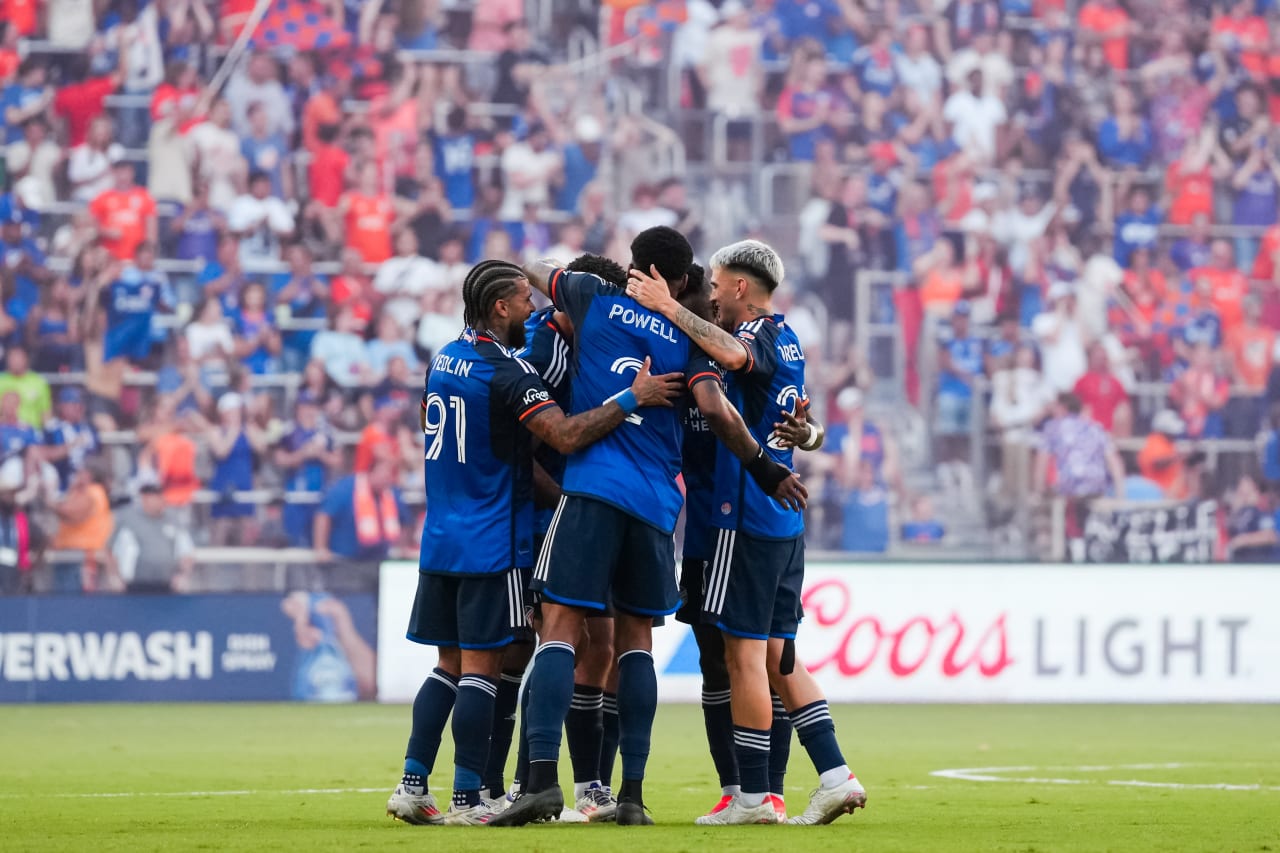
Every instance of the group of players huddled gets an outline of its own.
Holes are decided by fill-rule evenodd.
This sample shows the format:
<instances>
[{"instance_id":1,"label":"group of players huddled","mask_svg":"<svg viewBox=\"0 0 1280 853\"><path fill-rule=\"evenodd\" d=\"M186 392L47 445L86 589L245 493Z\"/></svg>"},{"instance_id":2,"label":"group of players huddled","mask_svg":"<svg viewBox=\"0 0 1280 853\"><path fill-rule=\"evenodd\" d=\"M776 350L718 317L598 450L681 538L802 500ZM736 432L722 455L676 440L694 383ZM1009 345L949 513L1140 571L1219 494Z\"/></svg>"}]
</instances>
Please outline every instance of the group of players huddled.
<instances>
[{"instance_id":1,"label":"group of players huddled","mask_svg":"<svg viewBox=\"0 0 1280 853\"><path fill-rule=\"evenodd\" d=\"M402 779L387 804L387 813L412 824L515 826L554 819L648 825L642 787L658 698L651 631L669 615L692 624L700 652L706 732L723 797L697 824L824 824L865 805L866 793L842 756L825 696L794 653L804 570L803 510L808 493L790 468L793 450L819 448L824 431L808 414L801 343L770 302L784 272L777 253L760 241L735 242L712 255L707 276L679 231L657 226L635 237L629 271L603 257L585 255L567 266L482 261L463 282L465 330L433 358L422 401L427 512L408 639L439 648L439 662L417 693ZM793 729L814 763L820 782L804 812L787 820L781 793ZM427 785L451 713L455 766L452 803L442 812ZM575 786L569 809L557 779L562 726L567 735ZM515 729L517 703L521 708L516 776L508 790L503 776ZM686 513L683 562L677 583L673 534L683 502ZM534 312L533 288L548 296L552 306ZM617 753L623 766L616 798L611 783Z\"/></svg>"}]
</instances>

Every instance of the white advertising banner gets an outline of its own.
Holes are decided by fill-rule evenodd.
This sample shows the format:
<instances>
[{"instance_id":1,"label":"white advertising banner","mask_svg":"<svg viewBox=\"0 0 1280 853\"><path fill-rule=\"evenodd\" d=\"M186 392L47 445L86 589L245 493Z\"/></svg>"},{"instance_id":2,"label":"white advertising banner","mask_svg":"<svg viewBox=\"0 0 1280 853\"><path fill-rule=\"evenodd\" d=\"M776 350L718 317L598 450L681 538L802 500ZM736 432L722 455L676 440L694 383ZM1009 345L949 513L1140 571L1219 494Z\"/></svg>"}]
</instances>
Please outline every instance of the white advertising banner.
<instances>
[{"instance_id":1,"label":"white advertising banner","mask_svg":"<svg viewBox=\"0 0 1280 853\"><path fill-rule=\"evenodd\" d=\"M814 673L833 702L1280 702L1280 567L990 566L955 564L816 564L808 567L804 595L805 617L797 641L797 657ZM379 613L379 699L410 702L435 660L435 652L403 639L416 586L416 565L387 563L383 568ZM655 632L654 651L662 700L698 702L700 689L696 647L688 627L672 621Z\"/></svg>"}]
</instances>

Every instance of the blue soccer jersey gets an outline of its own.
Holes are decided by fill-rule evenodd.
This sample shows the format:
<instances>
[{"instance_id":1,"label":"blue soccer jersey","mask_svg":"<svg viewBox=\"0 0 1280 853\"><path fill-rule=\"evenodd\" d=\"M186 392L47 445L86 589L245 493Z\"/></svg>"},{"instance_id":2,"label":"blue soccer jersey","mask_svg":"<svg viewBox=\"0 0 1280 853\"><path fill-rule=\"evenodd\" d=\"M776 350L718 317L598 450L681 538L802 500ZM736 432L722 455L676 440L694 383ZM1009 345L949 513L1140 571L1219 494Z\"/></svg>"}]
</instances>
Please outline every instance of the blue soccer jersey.
<instances>
[{"instance_id":1,"label":"blue soccer jersey","mask_svg":"<svg viewBox=\"0 0 1280 853\"><path fill-rule=\"evenodd\" d=\"M450 342L433 358L422 403L425 413L425 479L427 510L420 555L420 571L447 574L489 574L533 566L533 516L530 435L521 424L543 409L555 405L535 369L485 334Z\"/></svg>"},{"instance_id":2,"label":"blue soccer jersey","mask_svg":"<svg viewBox=\"0 0 1280 853\"><path fill-rule=\"evenodd\" d=\"M165 305L165 297L161 285L133 267L126 267L118 280L112 283L104 294L107 324L104 339L104 361L122 356L140 360L150 354L152 343L152 326L154 314Z\"/></svg>"},{"instance_id":3,"label":"blue soccer jersey","mask_svg":"<svg viewBox=\"0 0 1280 853\"><path fill-rule=\"evenodd\" d=\"M568 411L571 403L572 351L569 339L554 321L555 307L547 307L534 313L525 324L526 346L518 355L537 370L553 400L563 409ZM535 451L534 458L538 463L557 484L563 485L566 460L565 456L543 442ZM554 508L536 510L535 527L538 534L546 533L554 513Z\"/></svg>"},{"instance_id":4,"label":"blue soccer jersey","mask_svg":"<svg viewBox=\"0 0 1280 853\"><path fill-rule=\"evenodd\" d=\"M749 358L742 368L729 374L726 380L726 396L741 414L750 432L773 460L791 469L793 451L771 440L774 424L782 421L781 412L792 412L797 404L809 406L804 378L805 358L795 333L785 324L783 316L777 314L740 324L735 333L736 339L743 343ZM802 514L787 509L772 499L752 480L736 457L723 446L719 446L716 460L716 487L712 522L719 528L743 531L756 538L782 540L801 536L804 529Z\"/></svg>"},{"instance_id":5,"label":"blue soccer jersey","mask_svg":"<svg viewBox=\"0 0 1280 853\"><path fill-rule=\"evenodd\" d=\"M718 442L706 419L690 397L686 402L683 414L683 427L682 470L685 486L685 527L683 547L683 558L688 559L711 560L714 551L715 533L711 522L712 508L715 495L715 464Z\"/></svg>"},{"instance_id":6,"label":"blue soccer jersey","mask_svg":"<svg viewBox=\"0 0 1280 853\"><path fill-rule=\"evenodd\" d=\"M643 308L620 288L593 275L556 269L551 276L549 289L553 302L568 315L575 329L575 352L571 410L575 414L588 410L629 388L647 356L652 359L651 372L656 375L682 371L690 380L709 366L709 360L680 329L660 315ZM603 501L667 533L673 531L683 501L675 478L680 474L683 433L680 408L649 407L632 414L620 427L567 460L564 492Z\"/></svg>"}]
</instances>

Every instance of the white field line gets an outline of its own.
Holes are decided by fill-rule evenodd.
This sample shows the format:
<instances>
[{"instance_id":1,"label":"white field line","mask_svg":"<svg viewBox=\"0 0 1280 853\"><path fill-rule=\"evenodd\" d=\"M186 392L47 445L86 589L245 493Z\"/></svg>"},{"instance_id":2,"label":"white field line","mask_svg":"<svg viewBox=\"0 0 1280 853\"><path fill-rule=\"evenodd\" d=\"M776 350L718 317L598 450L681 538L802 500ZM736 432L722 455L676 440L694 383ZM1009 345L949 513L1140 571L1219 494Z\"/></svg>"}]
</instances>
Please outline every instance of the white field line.
<instances>
[{"instance_id":1,"label":"white field line","mask_svg":"<svg viewBox=\"0 0 1280 853\"><path fill-rule=\"evenodd\" d=\"M1280 791L1280 786L1267 786L1254 784L1161 782L1132 779L1103 780L1036 776L1010 776L1004 774L1015 773L1031 773L1039 771L1102 772L1121 770L1179 769L1189 765L1175 762L1137 764L1054 766L1045 767L1031 766L1016 766L944 769L932 771L931 776L956 780L978 782L1011 782L1027 784L1074 785L1104 784L1110 786L1155 788L1181 790L1268 791Z\"/></svg>"},{"instance_id":2,"label":"white field line","mask_svg":"<svg viewBox=\"0 0 1280 853\"><path fill-rule=\"evenodd\" d=\"M314 788L275 790L225 790L203 791L161 792L76 792L27 794L13 792L0 794L1 799L49 798L88 799L138 798L151 797L182 798L217 797L323 795L364 794L388 791L387 786L382 787Z\"/></svg>"}]
</instances>

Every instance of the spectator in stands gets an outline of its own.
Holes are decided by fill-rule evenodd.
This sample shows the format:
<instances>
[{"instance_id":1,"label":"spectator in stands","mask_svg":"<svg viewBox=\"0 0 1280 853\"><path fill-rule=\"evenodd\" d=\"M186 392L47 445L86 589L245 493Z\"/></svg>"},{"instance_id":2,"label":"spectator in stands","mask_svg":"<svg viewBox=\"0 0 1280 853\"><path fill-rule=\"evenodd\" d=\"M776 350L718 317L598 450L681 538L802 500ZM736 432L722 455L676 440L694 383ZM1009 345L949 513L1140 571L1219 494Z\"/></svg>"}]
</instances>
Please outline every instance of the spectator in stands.
<instances>
[{"instance_id":1,"label":"spectator in stands","mask_svg":"<svg viewBox=\"0 0 1280 853\"><path fill-rule=\"evenodd\" d=\"M1272 403L1264 431L1260 437L1261 443L1259 463L1264 486L1268 494L1273 496L1280 492L1280 408Z\"/></svg>"},{"instance_id":2,"label":"spectator in stands","mask_svg":"<svg viewBox=\"0 0 1280 853\"><path fill-rule=\"evenodd\" d=\"M917 544L941 543L945 536L945 526L937 519L932 499L928 495L922 494L914 497L910 503L911 518L901 525L900 537L905 542Z\"/></svg>"},{"instance_id":3,"label":"spectator in stands","mask_svg":"<svg viewBox=\"0 0 1280 853\"><path fill-rule=\"evenodd\" d=\"M294 113L287 94L280 82L276 63L269 53L259 50L252 55L244 66L244 72L233 76L226 89L225 98L231 109L232 124L238 136L245 137L251 134L250 108L255 102L262 105L268 120L267 131L269 135L280 134L287 138L292 136L294 129Z\"/></svg>"},{"instance_id":4,"label":"spectator in stands","mask_svg":"<svg viewBox=\"0 0 1280 853\"><path fill-rule=\"evenodd\" d=\"M224 234L219 238L215 260L207 265L199 275L196 283L200 287L203 298L215 298L221 302L224 314L232 313L238 304L241 291L248 285L249 280L242 267L239 240L231 234Z\"/></svg>"},{"instance_id":5,"label":"spectator in stands","mask_svg":"<svg viewBox=\"0 0 1280 853\"><path fill-rule=\"evenodd\" d=\"M604 154L604 128L596 116L588 114L580 116L574 121L572 138L566 138L562 132L556 139L561 161L558 185L555 194L555 208L563 212L572 213L577 209L582 192L597 176Z\"/></svg>"},{"instance_id":6,"label":"spectator in stands","mask_svg":"<svg viewBox=\"0 0 1280 853\"><path fill-rule=\"evenodd\" d=\"M1075 384L1073 392L1082 402L1084 416L1094 420L1113 437L1126 438L1132 434L1133 410L1129 395L1121 381L1112 373L1109 355L1103 342L1097 341L1089 345L1087 359L1088 369Z\"/></svg>"},{"instance_id":7,"label":"spectator in stands","mask_svg":"<svg viewBox=\"0 0 1280 853\"><path fill-rule=\"evenodd\" d=\"M32 341L32 368L40 373L54 373L69 370L81 370L84 366L84 354L82 344L82 295L74 290L65 277L60 276L42 291L40 303L33 308L27 318L26 328L28 339Z\"/></svg>"},{"instance_id":8,"label":"spectator in stands","mask_svg":"<svg viewBox=\"0 0 1280 853\"><path fill-rule=\"evenodd\" d=\"M22 138L4 148L5 168L14 193L21 199L24 206L32 210L45 210L57 200L54 185L55 171L63 159L62 151L56 142L50 139L48 121L42 116L34 116L24 122Z\"/></svg>"},{"instance_id":9,"label":"spectator in stands","mask_svg":"<svg viewBox=\"0 0 1280 853\"><path fill-rule=\"evenodd\" d=\"M1185 454L1176 443L1186 432L1186 424L1177 413L1169 408L1158 412L1152 421L1151 430L1138 455L1137 462L1140 474L1160 487L1167 499L1183 500L1198 492L1198 464L1203 458L1202 454Z\"/></svg>"},{"instance_id":10,"label":"spectator in stands","mask_svg":"<svg viewBox=\"0 0 1280 853\"><path fill-rule=\"evenodd\" d=\"M282 241L291 235L295 228L295 219L283 200L271 194L272 186L270 175L255 171L249 178L248 192L237 197L228 214L228 228L239 240L239 252L241 263L248 265L277 262L281 259Z\"/></svg>"},{"instance_id":11,"label":"spectator in stands","mask_svg":"<svg viewBox=\"0 0 1280 853\"><path fill-rule=\"evenodd\" d=\"M1053 393L1038 370L1036 349L1031 343L1016 343L1007 354L994 358L997 367L991 379L990 421L1000 434L1002 489L1000 494L1014 500L1025 494L1031 483L1031 454L1035 441L1035 428L1046 416L1053 401Z\"/></svg>"},{"instance_id":12,"label":"spectator in stands","mask_svg":"<svg viewBox=\"0 0 1280 853\"><path fill-rule=\"evenodd\" d=\"M1129 87L1121 86L1114 90L1112 101L1112 113L1098 128L1097 146L1102 160L1108 167L1118 170L1130 169L1139 170L1146 168L1152 161L1154 150L1154 140L1150 124L1139 112L1137 99Z\"/></svg>"},{"instance_id":13,"label":"spectator in stands","mask_svg":"<svg viewBox=\"0 0 1280 853\"><path fill-rule=\"evenodd\" d=\"M0 91L0 111L4 119L5 130L3 142L7 146L22 139L24 123L29 119L46 113L52 104L55 96L55 89L48 84L46 61L41 57L28 57L20 64L16 81Z\"/></svg>"},{"instance_id":14,"label":"spectator in stands","mask_svg":"<svg viewBox=\"0 0 1280 853\"><path fill-rule=\"evenodd\" d=\"M200 179L194 184L192 197L168 223L168 233L174 237L174 258L178 260L196 261L202 264L212 263L217 255L219 240L226 228L226 219L224 215L211 207L209 183Z\"/></svg>"},{"instance_id":15,"label":"spectator in stands","mask_svg":"<svg viewBox=\"0 0 1280 853\"><path fill-rule=\"evenodd\" d=\"M52 507L60 525L52 538L51 547L56 550L84 551L83 576L82 584L85 589L94 589L97 569L114 528L114 520L107 488L109 482L106 473L90 465L75 474L63 499Z\"/></svg>"},{"instance_id":16,"label":"spectator in stands","mask_svg":"<svg viewBox=\"0 0 1280 853\"><path fill-rule=\"evenodd\" d=\"M632 191L632 206L619 215L617 223L618 232L623 235L634 235L650 228L662 226L675 227L678 221L675 212L658 205L657 189L652 185L643 182L635 185Z\"/></svg>"},{"instance_id":17,"label":"spectator in stands","mask_svg":"<svg viewBox=\"0 0 1280 853\"><path fill-rule=\"evenodd\" d=\"M0 596L14 595L30 591L33 585L33 573L38 553L43 550L43 533L27 510L17 499L17 493L23 487L26 476L22 460L15 458L0 464Z\"/></svg>"},{"instance_id":18,"label":"spectator in stands","mask_svg":"<svg viewBox=\"0 0 1280 853\"><path fill-rule=\"evenodd\" d=\"M316 207L311 213L311 217L328 215L338 203L344 187L344 179L350 164L350 156L339 143L340 127L336 124L323 124L318 128L316 141L310 152L310 161L308 165L308 189L311 200Z\"/></svg>"},{"instance_id":19,"label":"spectator in stands","mask_svg":"<svg viewBox=\"0 0 1280 853\"><path fill-rule=\"evenodd\" d=\"M263 102L252 102L247 109L249 132L241 136L241 153L251 173L262 173L268 175L271 185L270 194L280 199L289 200L294 198L293 177L288 140L280 130L275 128Z\"/></svg>"},{"instance_id":20,"label":"spectator in stands","mask_svg":"<svg viewBox=\"0 0 1280 853\"><path fill-rule=\"evenodd\" d=\"M419 372L418 360L401 317L406 316L385 308L379 318L376 329L376 337L368 342L367 349L368 361L373 374L379 381L387 375L390 362L397 358L402 359L414 374Z\"/></svg>"},{"instance_id":21,"label":"spectator in stands","mask_svg":"<svg viewBox=\"0 0 1280 853\"><path fill-rule=\"evenodd\" d=\"M1261 324L1261 300L1251 293L1243 299L1244 320L1241 324L1226 334L1224 343L1231 360L1232 374L1237 391L1228 403L1228 436L1250 438L1254 437L1262 427L1265 413L1265 395L1268 377L1272 371L1276 340L1276 331Z\"/></svg>"},{"instance_id":22,"label":"spectator in stands","mask_svg":"<svg viewBox=\"0 0 1280 853\"><path fill-rule=\"evenodd\" d=\"M950 329L940 335L938 343L939 386L936 401L937 410L934 432L941 439L939 473L960 488L964 486L971 476L964 461L969 438L973 428L971 411L977 383L983 372L984 341L970 331L970 307L968 301L955 302L951 318Z\"/></svg>"},{"instance_id":23,"label":"spectator in stands","mask_svg":"<svg viewBox=\"0 0 1280 853\"><path fill-rule=\"evenodd\" d=\"M159 594L190 591L194 571L194 543L189 531L170 514L161 485L156 479L141 482L136 501L123 509L115 517L115 530L109 541L105 559L107 572L117 587L131 594Z\"/></svg>"},{"instance_id":24,"label":"spectator in stands","mask_svg":"<svg viewBox=\"0 0 1280 853\"><path fill-rule=\"evenodd\" d=\"M97 221L103 246L115 257L122 260L132 260L139 245L145 241L156 243L157 236L156 203L146 189L137 186L135 166L129 161L118 160L111 165L112 188L100 194L90 202L89 208Z\"/></svg>"},{"instance_id":25,"label":"spectator in stands","mask_svg":"<svg viewBox=\"0 0 1280 853\"><path fill-rule=\"evenodd\" d=\"M1217 368L1214 349L1207 343L1197 343L1193 349L1188 368L1179 375L1170 388L1170 401L1179 408L1181 416L1186 425L1186 434L1192 438L1222 438L1225 434L1223 411L1230 396L1230 382Z\"/></svg>"},{"instance_id":26,"label":"spectator in stands","mask_svg":"<svg viewBox=\"0 0 1280 853\"><path fill-rule=\"evenodd\" d=\"M706 91L707 109L732 119L752 116L759 112L764 83L764 70L761 60L763 34L760 29L752 26L751 13L740 0L728 0L720 6L720 25L711 31L698 70L699 81ZM731 136L737 136L735 129L730 127Z\"/></svg>"},{"instance_id":27,"label":"spectator in stands","mask_svg":"<svg viewBox=\"0 0 1280 853\"><path fill-rule=\"evenodd\" d=\"M520 107L524 106L534 81L549 62L547 55L534 45L528 26L523 19L509 21L504 29L508 46L499 55L496 62L496 82L490 98L495 103Z\"/></svg>"},{"instance_id":28,"label":"spectator in stands","mask_svg":"<svg viewBox=\"0 0 1280 853\"><path fill-rule=\"evenodd\" d=\"M57 417L48 422L44 430L44 459L53 464L58 473L61 489L66 490L76 474L102 450L97 432L86 418L84 391L76 387L66 386L59 391L57 399Z\"/></svg>"},{"instance_id":29,"label":"spectator in stands","mask_svg":"<svg viewBox=\"0 0 1280 853\"><path fill-rule=\"evenodd\" d=\"M1001 136L1008 114L1002 100L984 89L984 75L980 69L973 69L966 77L967 86L956 90L948 98L943 108L943 116L952 128L952 141L977 162L992 163L1001 149Z\"/></svg>"},{"instance_id":30,"label":"spectator in stands","mask_svg":"<svg viewBox=\"0 0 1280 853\"><path fill-rule=\"evenodd\" d=\"M776 113L779 126L788 139L789 160L800 162L810 162L814 160L819 141L834 138L834 129L830 123L836 108L834 98L825 88L827 77L826 57L805 46L793 54L785 85L778 99Z\"/></svg>"},{"instance_id":31,"label":"spectator in stands","mask_svg":"<svg viewBox=\"0 0 1280 853\"><path fill-rule=\"evenodd\" d=\"M28 353L22 344L9 345L5 355L5 370L0 375L0 395L15 394L19 397L18 418L33 429L42 429L52 410L51 391L47 380L38 373L31 371Z\"/></svg>"},{"instance_id":32,"label":"spectator in stands","mask_svg":"<svg viewBox=\"0 0 1280 853\"><path fill-rule=\"evenodd\" d=\"M314 273L311 250L303 243L295 242L287 248L285 254L288 270L275 275L270 283L271 300L276 306L276 314L283 321L286 317L289 322L314 323L326 319L329 287L325 278ZM308 328L293 330L285 328L283 332L282 367L289 372L299 372L309 356L311 344L318 329ZM286 322L280 322L281 328L286 326Z\"/></svg>"},{"instance_id":33,"label":"spectator in stands","mask_svg":"<svg viewBox=\"0 0 1280 853\"><path fill-rule=\"evenodd\" d=\"M1280 540L1277 535L1273 514L1253 477L1247 474L1241 477L1229 498L1230 509L1226 523L1227 540L1226 545L1228 559L1235 563L1273 563L1277 544Z\"/></svg>"},{"instance_id":34,"label":"spectator in stands","mask_svg":"<svg viewBox=\"0 0 1280 853\"><path fill-rule=\"evenodd\" d=\"M457 338L459 329L463 326L463 307L459 289L450 288L438 291L426 304L426 308L418 325L415 337L416 346L429 357L437 353L447 343Z\"/></svg>"},{"instance_id":35,"label":"spectator in stands","mask_svg":"<svg viewBox=\"0 0 1280 853\"><path fill-rule=\"evenodd\" d=\"M476 0L467 47L468 50L486 52L500 52L510 49L512 42L512 24L523 23L524 13L524 3L520 0Z\"/></svg>"},{"instance_id":36,"label":"spectator in stands","mask_svg":"<svg viewBox=\"0 0 1280 853\"><path fill-rule=\"evenodd\" d=\"M843 551L871 553L885 553L889 548L889 494L887 489L876 481L872 464L864 459L858 466L854 488L845 500L843 518L843 530L840 546Z\"/></svg>"},{"instance_id":37,"label":"spectator in stands","mask_svg":"<svg viewBox=\"0 0 1280 853\"><path fill-rule=\"evenodd\" d=\"M213 523L210 542L216 546L253 544L253 535L246 521L255 515L255 505L233 497L233 492L251 491L256 457L266 449L264 437L255 429L245 423L244 401L240 394L233 391L221 395L217 404L218 423L208 427L204 438L214 459L214 471L208 487L219 495L210 512Z\"/></svg>"},{"instance_id":38,"label":"spectator in stands","mask_svg":"<svg viewBox=\"0 0 1280 853\"><path fill-rule=\"evenodd\" d=\"M354 454L353 470L357 472L368 472L378 460L392 460L399 464L399 447L395 428L403 413L402 399L392 396L385 396L375 400L373 415L368 425L362 432Z\"/></svg>"},{"instance_id":39,"label":"spectator in stands","mask_svg":"<svg viewBox=\"0 0 1280 853\"><path fill-rule=\"evenodd\" d=\"M1116 71L1125 71L1129 66L1129 37L1137 33L1138 29L1125 9L1117 0L1089 0L1080 7L1078 22L1083 40L1088 44L1100 43L1107 63Z\"/></svg>"},{"instance_id":40,"label":"spectator in stands","mask_svg":"<svg viewBox=\"0 0 1280 853\"><path fill-rule=\"evenodd\" d=\"M1064 392L1072 390L1088 368L1085 350L1084 332L1076 315L1076 302L1073 288L1065 282L1055 282L1049 289L1047 298L1049 310L1037 316L1032 323L1032 331L1041 349L1045 377L1055 391Z\"/></svg>"},{"instance_id":41,"label":"spectator in stands","mask_svg":"<svg viewBox=\"0 0 1280 853\"><path fill-rule=\"evenodd\" d=\"M913 24L908 27L902 51L894 54L894 62L896 75L902 86L908 91L914 93L924 104L940 102L943 82L941 66L928 49L928 32L922 24Z\"/></svg>"},{"instance_id":42,"label":"spectator in stands","mask_svg":"<svg viewBox=\"0 0 1280 853\"><path fill-rule=\"evenodd\" d=\"M273 316L268 312L266 286L258 282L252 282L241 291L240 303L231 321L235 335L235 354L242 365L256 376L279 373L282 341Z\"/></svg>"},{"instance_id":43,"label":"spectator in stands","mask_svg":"<svg viewBox=\"0 0 1280 853\"><path fill-rule=\"evenodd\" d=\"M315 518L313 538L317 559L323 562L339 557L358 562L379 562L386 558L391 546L400 539L406 512L396 484L397 462L389 460L379 460L367 472L350 475L335 482L326 491Z\"/></svg>"},{"instance_id":44,"label":"spectator in stands","mask_svg":"<svg viewBox=\"0 0 1280 853\"><path fill-rule=\"evenodd\" d=\"M944 236L936 241L932 250L918 260L915 271L922 276L919 291L924 310L935 317L943 317L951 313L964 294L964 269L957 263L955 243L948 237Z\"/></svg>"},{"instance_id":45,"label":"spectator in stands","mask_svg":"<svg viewBox=\"0 0 1280 853\"><path fill-rule=\"evenodd\" d=\"M1127 210L1116 217L1115 222L1114 255L1117 262L1123 267L1128 267L1132 253L1139 249L1156 250L1159 236L1159 227L1162 217L1158 207L1152 203L1149 191L1144 186L1138 185L1131 188L1127 197Z\"/></svg>"},{"instance_id":46,"label":"spectator in stands","mask_svg":"<svg viewBox=\"0 0 1280 853\"><path fill-rule=\"evenodd\" d=\"M1232 176L1231 185L1235 191L1232 218L1233 225L1255 228L1269 226L1276 223L1280 205L1280 162L1270 144L1268 137L1264 135L1256 138L1256 143L1249 152L1243 163ZM1236 238L1236 253L1239 258L1241 268L1251 268L1257 248L1257 238L1243 234Z\"/></svg>"},{"instance_id":47,"label":"spectator in stands","mask_svg":"<svg viewBox=\"0 0 1280 853\"><path fill-rule=\"evenodd\" d=\"M6 391L0 398L0 458L24 457L28 448L36 446L40 443L38 434L32 426L21 419L20 415L21 397L16 391Z\"/></svg>"},{"instance_id":48,"label":"spectator in stands","mask_svg":"<svg viewBox=\"0 0 1280 853\"><path fill-rule=\"evenodd\" d=\"M34 241L25 234L26 215L17 200L11 195L0 196L0 252L4 261L0 276L8 281L9 286L5 288L3 310L15 325L23 323L31 310L40 300L40 287L52 279L52 275L47 268L45 255ZM4 323L0 321L0 334L7 334L14 330L4 328Z\"/></svg>"},{"instance_id":49,"label":"spectator in stands","mask_svg":"<svg viewBox=\"0 0 1280 853\"><path fill-rule=\"evenodd\" d=\"M361 334L365 324L356 314L355 307L349 304L338 307L334 316L333 329L319 332L312 341L311 358L322 362L327 375L342 388L352 389L370 384L376 379L364 340Z\"/></svg>"},{"instance_id":50,"label":"spectator in stands","mask_svg":"<svg viewBox=\"0 0 1280 853\"><path fill-rule=\"evenodd\" d=\"M515 141L507 145L501 156L504 192L503 201L498 216L505 223L519 222L530 204L540 211L550 203L550 187L562 173L563 165L561 154L550 146L550 135L543 124L536 123L530 127L525 141Z\"/></svg>"},{"instance_id":51,"label":"spectator in stands","mask_svg":"<svg viewBox=\"0 0 1280 853\"><path fill-rule=\"evenodd\" d=\"M357 251L364 263L373 264L385 261L392 256L392 228L397 219L396 202L385 192L379 179L378 166L371 161L358 167L356 187L343 195L334 211L332 222L333 234L345 234L345 249ZM337 227L340 220L344 227Z\"/></svg>"},{"instance_id":52,"label":"spectator in stands","mask_svg":"<svg viewBox=\"0 0 1280 853\"><path fill-rule=\"evenodd\" d=\"M240 139L231 128L232 112L229 104L226 100L220 99L212 103L206 120L193 128L187 136L195 152L197 163L196 171L198 178L208 183L210 190L210 206L224 214L229 212L238 194L238 184L248 172L241 150Z\"/></svg>"},{"instance_id":53,"label":"spectator in stands","mask_svg":"<svg viewBox=\"0 0 1280 853\"><path fill-rule=\"evenodd\" d=\"M317 493L324 490L333 474L342 463L342 455L335 442L330 428L321 416L320 401L310 390L302 389L296 398L294 422L274 450L274 462L283 474L282 488L287 492ZM295 547L311 548L314 520L319 504L296 499L290 500L287 495L283 513L283 523L290 544Z\"/></svg>"},{"instance_id":54,"label":"spectator in stands","mask_svg":"<svg viewBox=\"0 0 1280 853\"><path fill-rule=\"evenodd\" d=\"M100 116L89 122L83 141L72 148L67 163L67 176L73 200L87 203L112 188L112 165L124 158L124 147L113 140L114 134L111 118Z\"/></svg>"},{"instance_id":55,"label":"spectator in stands","mask_svg":"<svg viewBox=\"0 0 1280 853\"><path fill-rule=\"evenodd\" d=\"M1170 259L1179 272L1185 273L1194 268L1207 266L1211 256L1211 246L1209 231L1211 216L1202 213L1193 215L1189 223L1189 232L1175 240L1170 249ZM1271 278L1267 275L1259 275L1255 267L1254 278Z\"/></svg>"},{"instance_id":56,"label":"spectator in stands","mask_svg":"<svg viewBox=\"0 0 1280 853\"><path fill-rule=\"evenodd\" d=\"M1040 495L1049 491L1068 500L1067 522L1069 535L1078 535L1093 499L1110 494L1123 500L1125 473L1122 460L1111 439L1100 425L1082 415L1083 404L1073 393L1061 393L1054 405L1054 416L1043 428L1041 445L1035 468L1034 492ZM1050 481L1050 465L1054 476Z\"/></svg>"}]
</instances>

